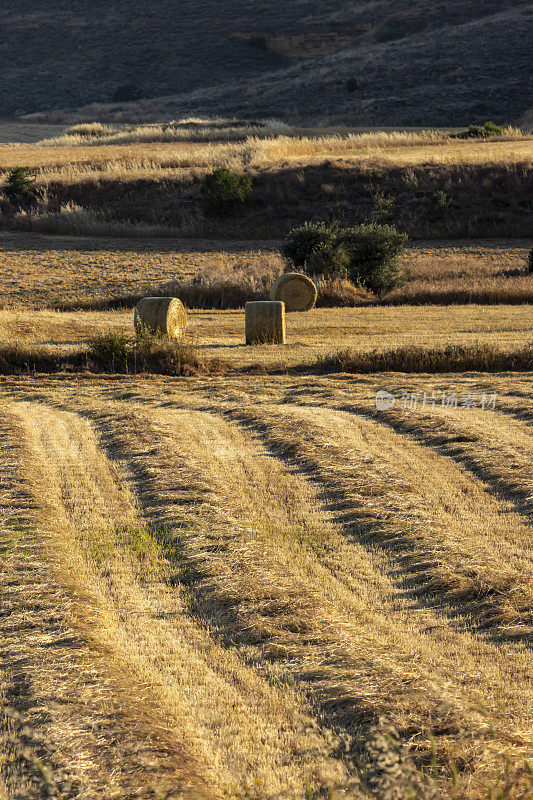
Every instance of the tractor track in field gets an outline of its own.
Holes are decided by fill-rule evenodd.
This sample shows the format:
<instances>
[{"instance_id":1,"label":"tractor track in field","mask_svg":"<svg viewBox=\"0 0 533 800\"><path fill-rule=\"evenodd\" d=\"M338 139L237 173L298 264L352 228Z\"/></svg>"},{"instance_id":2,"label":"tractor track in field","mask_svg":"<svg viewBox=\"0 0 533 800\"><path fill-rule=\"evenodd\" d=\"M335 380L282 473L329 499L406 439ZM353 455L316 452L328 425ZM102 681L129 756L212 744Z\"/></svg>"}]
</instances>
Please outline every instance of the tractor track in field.
<instances>
[{"instance_id":1,"label":"tractor track in field","mask_svg":"<svg viewBox=\"0 0 533 800\"><path fill-rule=\"evenodd\" d=\"M96 584L99 594L97 600L105 617L98 644L107 648L131 682L130 691L138 687L160 711L168 735L171 724L188 732L192 764L202 761L209 783L216 783L216 772L222 772L222 786L231 785L232 773L246 777L246 763L240 763L239 746L256 752L256 774L277 769L291 786L293 766L286 764L286 752L290 752L303 774L330 774L332 783L340 780L347 786L352 782L341 759L333 757L338 745L318 733L315 724L284 691L278 692L244 664L232 657L226 658L222 648L193 623L178 589L161 580L139 580L134 574L118 575L103 573ZM135 524L139 510L124 479L128 480L123 461L110 461L92 434L93 427L79 414L46 406L42 403L21 403L16 411L31 443L26 455L39 464L39 489L52 493L53 512L48 508L47 521L67 533L77 526L98 539L98 527L93 531L87 520L89 509L101 529L106 523L104 515L110 516L113 525ZM221 749L229 763L213 768ZM142 472L142 484L150 488L150 468ZM140 760L140 776L150 785L152 768L147 775ZM183 791L177 774L171 784L173 791ZM105 495L115 501L111 513L102 500ZM222 725L221 706L233 709ZM184 690L188 696L179 709L178 695ZM107 637L111 627L116 642L111 644ZM128 565L119 562L115 567L123 573ZM198 725L190 722L191 713L199 716ZM180 753L180 742L175 742L170 748ZM228 748L230 742L238 745L235 754ZM164 687L175 684L174 695ZM34 511L39 522L41 508ZM153 497L160 497L154 487Z\"/></svg>"},{"instance_id":2,"label":"tractor track in field","mask_svg":"<svg viewBox=\"0 0 533 800\"><path fill-rule=\"evenodd\" d=\"M199 552L192 552L188 554L189 563L192 563L195 571L196 577L199 581L199 595L203 597L203 602L198 602L197 596L194 610L208 616L211 624L214 622L213 609L216 605L209 598L209 594L214 592L215 596L213 600L217 600L227 607L231 597L231 591L228 589L223 589L215 582L209 583L209 568L207 565L213 553L223 554L223 558L231 559L231 553L227 543L231 540L231 536L226 533L222 538L215 542L208 542L204 549L200 548ZM238 613L231 613L228 619L219 622L219 629L226 634L226 640L231 639L234 643L238 638L239 624L243 625ZM183 486L191 486L201 484L201 477L202 471L197 466L196 477L189 473L184 481L180 482L175 486L178 494L183 491ZM254 637L259 637L264 636L258 628L256 620L256 624L252 631L247 627L244 632L244 640L241 639L241 643L249 644L254 641ZM228 508L225 500L220 500L219 494L218 497L224 511L224 520L215 521L215 525L222 526L225 522L233 520L234 525L236 515L227 514ZM157 418L165 417L167 425L171 426L175 416L175 412L169 411L157 413ZM194 413L184 409L182 414L185 419L187 424L195 424ZM144 433L142 438L146 441L153 442L158 437ZM172 463L170 454L160 455L164 463ZM237 607L241 603L243 598L237 594L234 598L233 602ZM309 631L304 631L308 639L308 646L310 649L313 638ZM116 419L112 419L112 425L109 419L108 428L108 436L110 426L116 431ZM216 437L206 435L205 439L206 443L211 443ZM204 483L203 490L204 501L209 492ZM326 643L326 638L323 642L315 639L314 642L319 647ZM220 486L215 489L211 488L211 494L217 496L217 491L220 491ZM142 466L139 476L141 482L145 480ZM425 619L424 624L431 629L431 620ZM153 412L145 412L147 417L151 417L153 422ZM283 607L277 608L279 616L282 616ZM202 517L205 518L205 505L202 509ZM265 599L271 603L273 598L269 596ZM340 580L344 580L345 586L347 578L344 576ZM214 453L210 452L209 459L212 459ZM286 587L285 594L289 597L289 592ZM164 495L165 501L172 500ZM181 495L177 498L178 502L182 500ZM338 717L334 720L338 725L339 719ZM253 470L259 469L257 463ZM268 610L268 614L271 615L273 611ZM439 620L438 626L442 624L442 620ZM153 493L150 497L146 499L153 499ZM355 713L352 707L351 711L352 715ZM507 653L511 656L512 649ZM337 563L337 572L340 569ZM263 641L263 650L266 650ZM229 615L226 609L226 617ZM169 435L167 428L167 438ZM353 586L353 574L352 577L351 575ZM158 501L161 502L161 496ZM420 612L422 616L424 612ZM374 665L373 669L377 669ZM230 593L228 597L228 590Z\"/></svg>"},{"instance_id":3,"label":"tractor track in field","mask_svg":"<svg viewBox=\"0 0 533 800\"><path fill-rule=\"evenodd\" d=\"M521 419L508 420L506 414L491 415L492 428L498 431L492 435L485 433L480 423L479 413L488 414L492 412L478 412L478 418L467 425L449 415L444 418L440 416L401 415L393 412L371 412L359 405L342 406L341 410L381 422L397 432L454 460L486 484L492 491L503 499L512 501L519 513L530 519L533 511L533 433L528 430L528 424ZM494 466L501 461L503 455L506 462L505 472Z\"/></svg>"}]
</instances>

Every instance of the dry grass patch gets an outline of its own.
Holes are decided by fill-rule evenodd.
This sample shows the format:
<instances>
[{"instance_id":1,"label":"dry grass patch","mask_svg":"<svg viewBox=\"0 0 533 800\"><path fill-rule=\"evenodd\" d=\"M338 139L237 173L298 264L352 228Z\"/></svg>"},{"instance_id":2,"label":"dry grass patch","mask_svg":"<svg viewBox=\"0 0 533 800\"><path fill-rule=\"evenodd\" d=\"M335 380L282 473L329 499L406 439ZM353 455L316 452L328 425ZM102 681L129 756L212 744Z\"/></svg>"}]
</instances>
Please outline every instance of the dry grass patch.
<instances>
[{"instance_id":1,"label":"dry grass patch","mask_svg":"<svg viewBox=\"0 0 533 800\"><path fill-rule=\"evenodd\" d=\"M74 125L66 129L61 135L39 141L41 146L76 146L96 143L103 144L153 143L158 142L217 142L240 141L255 137L271 137L291 132L291 126L278 120L250 121L235 119L218 119L186 118L181 120L160 124L128 125L117 127L103 125L97 122Z\"/></svg>"},{"instance_id":2,"label":"dry grass patch","mask_svg":"<svg viewBox=\"0 0 533 800\"><path fill-rule=\"evenodd\" d=\"M246 346L244 340L244 310L226 311L189 311L189 344L193 346L196 360L207 363L218 360L237 370L262 365L265 370L293 369L300 366L320 372L327 358L328 370L367 371L389 369L421 371L423 362L428 370L501 369L512 368L513 364L528 370L528 347L533 338L531 306L394 306L345 309L315 309L309 312L287 314L287 345ZM38 354L56 363L78 363L81 369L87 368L86 352L90 338L107 332L117 336L133 337L133 310L98 312L70 312L5 310L0 321L0 334L5 350L20 353L19 366L38 362ZM334 352L352 350L353 356L334 357ZM128 359L128 370L135 372L135 363Z\"/></svg>"},{"instance_id":3,"label":"dry grass patch","mask_svg":"<svg viewBox=\"0 0 533 800\"><path fill-rule=\"evenodd\" d=\"M133 239L108 239L95 237L49 236L9 233L0 233L0 282L3 290L1 302L4 308L11 305L37 307L55 306L68 303L82 305L91 300L107 301L112 296L151 294L153 288L177 279L183 280L198 274L213 275L234 271L238 273L269 271L280 267L282 260L275 255L276 247L272 242L227 242L222 248L217 241L186 242L175 240L140 241Z\"/></svg>"},{"instance_id":4,"label":"dry grass patch","mask_svg":"<svg viewBox=\"0 0 533 800\"><path fill-rule=\"evenodd\" d=\"M277 136L267 139L250 137L243 143L187 142L179 148L172 142L153 141L148 144L131 139L124 144L84 143L83 138L43 147L39 145L0 146L0 170L5 171L21 164L36 168L45 180L74 180L76 176L113 172L115 177L146 177L147 173L160 172L163 179L165 171L180 168L207 168L213 165L234 167L238 166L267 167L284 162L308 164L328 159L389 163L399 167L420 164L477 164L530 162L532 136L514 130L507 136L482 141L454 139L439 132L378 132L346 136L306 137Z\"/></svg>"},{"instance_id":5,"label":"dry grass patch","mask_svg":"<svg viewBox=\"0 0 533 800\"><path fill-rule=\"evenodd\" d=\"M444 131L384 131L332 136L279 135L280 123L254 123L258 135L246 136L246 126L229 124L224 130L218 123L185 122L156 126L135 126L113 132L97 123L74 128L74 132L44 145L0 145L0 174L22 165L34 170L44 197L32 211L16 213L8 203L2 202L3 227L38 232L125 236L181 236L242 237L244 229L248 236L274 237L328 210L346 222L369 217L379 197L392 199L391 220L415 236L523 235L530 215L530 172L533 137L510 128L504 136L480 140L454 138ZM253 180L253 198L236 218L216 219L206 213L199 188L206 173L221 166L246 174Z\"/></svg>"},{"instance_id":6,"label":"dry grass patch","mask_svg":"<svg viewBox=\"0 0 533 800\"><path fill-rule=\"evenodd\" d=\"M331 506L347 524L353 526L356 535L384 545L397 553L400 560L412 570L410 589L415 593L443 594L451 603L460 602L462 614L473 614L482 627L495 625L503 635L531 638L533 634L533 553L529 542L528 519L515 516L508 527L503 523L512 503L504 504L507 510L495 513L494 529L487 530L489 516L478 510L486 503L492 504L490 492L470 478L464 483L453 461L446 464L425 451L423 447L411 445L406 437L397 437L379 425L380 415L370 422L360 417L356 406L351 416L328 409L288 408L231 412L232 416L260 432L263 438L282 455L298 464L316 481L325 487ZM514 431L517 450L524 465L528 463L527 446L520 445L521 439L532 440L524 426L515 426L522 429ZM492 544L497 528L499 532L499 544L495 553ZM469 515L459 510L463 504L476 509ZM414 432L417 425L414 421L411 426L399 429ZM470 429L470 438L475 442L479 435ZM448 471L446 488L440 478ZM432 487L426 485L427 475L432 475ZM274 414L279 418L274 426L271 421ZM487 425L495 423L490 413ZM479 428L486 431L481 418Z\"/></svg>"},{"instance_id":7,"label":"dry grass patch","mask_svg":"<svg viewBox=\"0 0 533 800\"><path fill-rule=\"evenodd\" d=\"M460 372L476 371L480 372L533 371L533 343L521 349L511 352L487 345L462 346L458 345L449 345L444 348L405 347L381 352L376 350L363 354L348 350L339 351L320 360L317 367L325 372L372 373L384 371L394 371L407 373Z\"/></svg>"},{"instance_id":8,"label":"dry grass patch","mask_svg":"<svg viewBox=\"0 0 533 800\"><path fill-rule=\"evenodd\" d=\"M202 358L188 342L175 340L164 337L153 337L145 335L139 338L126 335L123 331L98 332L88 340L88 347L81 349L70 348L66 353L39 345L26 345L16 342L0 343L0 373L5 374L20 374L66 372L70 373L79 372L126 374L151 373L186 376L203 372L225 373L232 365L217 359Z\"/></svg>"},{"instance_id":9,"label":"dry grass patch","mask_svg":"<svg viewBox=\"0 0 533 800\"><path fill-rule=\"evenodd\" d=\"M0 280L3 290L0 302L3 307L16 306L96 309L132 307L140 296L176 292L188 307L243 307L245 301L264 290L285 269L275 241L200 241L113 239L93 237L52 236L0 232ZM526 275L527 255L533 241L501 240L412 243L407 247L404 262L412 277L406 286L387 295L382 302L387 304L488 303L533 303L533 275ZM365 305L376 300L350 285L322 283L319 305Z\"/></svg>"},{"instance_id":10,"label":"dry grass patch","mask_svg":"<svg viewBox=\"0 0 533 800\"><path fill-rule=\"evenodd\" d=\"M70 581L94 593L94 606L90 620L91 636L128 676L133 694L140 683L159 712L161 730L172 728L185 740L203 774L219 793L228 788L230 797L246 784L255 785L260 797L289 796L304 797L306 780L330 786L339 782L346 788L353 783L355 798L358 779L349 777L342 759L337 757L334 735L325 736L314 722L304 701L287 686L271 684L252 667L212 639L205 625L199 625L189 611L186 585L181 586L176 571L180 564L168 561L158 543L165 535L144 530L137 505L126 484L131 473L124 459L109 461L91 426L77 415L40 405L14 405L14 416L23 420L27 454L32 456L32 481L41 492L49 484L48 524L55 525L63 559L70 560ZM33 512L36 524L40 523L44 509L37 500ZM78 540L85 560L77 555L71 537ZM147 786L139 789L149 792L152 780L145 778ZM131 431L134 440L138 427L135 422ZM93 511L87 516L88 500ZM156 770L155 786L161 777Z\"/></svg>"}]
</instances>

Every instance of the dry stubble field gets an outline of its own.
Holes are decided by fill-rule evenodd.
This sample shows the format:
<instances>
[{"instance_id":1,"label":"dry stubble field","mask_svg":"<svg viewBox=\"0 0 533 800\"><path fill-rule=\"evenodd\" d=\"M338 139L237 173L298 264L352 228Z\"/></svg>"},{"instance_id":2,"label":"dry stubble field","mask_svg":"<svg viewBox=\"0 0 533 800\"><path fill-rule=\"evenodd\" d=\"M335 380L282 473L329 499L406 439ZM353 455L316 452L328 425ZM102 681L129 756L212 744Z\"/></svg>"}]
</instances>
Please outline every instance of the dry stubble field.
<instances>
[{"instance_id":1,"label":"dry stubble field","mask_svg":"<svg viewBox=\"0 0 533 800\"><path fill-rule=\"evenodd\" d=\"M527 760L531 755L533 595L531 537L532 483L531 374L404 375L391 373L364 377L217 376L201 378L58 376L3 377L1 388L2 697L4 702L1 774L6 798L206 797L295 798L433 797L480 798L503 787L509 798L529 798ZM242 347L242 311L193 313L199 346L237 361L304 360L346 343L360 349L415 343L484 341L515 347L531 339L531 306L496 306L323 308L306 315L289 315L289 347ZM12 294L2 316L2 335L67 349L102 328L129 329L132 311L63 313L43 308L53 272L34 272L38 310ZM387 389L397 397L394 408L379 413L374 402L376 389ZM441 405L442 392L457 392L458 408ZM418 394L417 408L403 407L404 391ZM424 392L438 402L422 407ZM50 258L37 247L32 258Z\"/></svg>"},{"instance_id":2,"label":"dry stubble field","mask_svg":"<svg viewBox=\"0 0 533 800\"><path fill-rule=\"evenodd\" d=\"M508 759L508 797L521 797L531 750L532 637L531 530L531 376L387 376L373 377L177 379L68 377L2 380L2 694L8 708L4 713L2 774L8 797L59 797L219 797L473 797L484 797ZM459 407L401 408L401 389L422 393L459 392ZM375 389L386 388L399 398L392 410L375 411ZM497 393L495 408L480 408L481 395ZM460 407L462 396L474 397L477 408Z\"/></svg>"},{"instance_id":3,"label":"dry stubble field","mask_svg":"<svg viewBox=\"0 0 533 800\"><path fill-rule=\"evenodd\" d=\"M533 720L532 374L238 375L192 377L32 374L0 378L0 636L0 799L247 798L251 800L340 798L514 800L530 799ZM287 348L242 346L242 310L191 312L197 348L243 366L255 362L306 363L339 347L386 349L404 344L488 343L513 350L532 341L533 313L523 299L532 286L523 265L530 241L418 242L406 254L413 275L400 305L316 310L306 315L289 315ZM276 260L274 242L188 242L53 237L2 232L0 338L64 351L84 344L97 330L131 330L132 311L54 311L60 301L75 304L136 292L199 273L255 270ZM440 297L459 286L507 292L508 302L485 305L407 305L434 291ZM379 412L374 403L378 388L394 394L395 406ZM456 393L457 405L442 404L443 393Z\"/></svg>"},{"instance_id":4,"label":"dry stubble field","mask_svg":"<svg viewBox=\"0 0 533 800\"><path fill-rule=\"evenodd\" d=\"M488 344L508 350L518 349L532 341L533 313L526 299L533 296L533 278L524 271L530 240L412 242L404 260L412 275L408 284L388 297L391 304L351 308L318 308L306 314L287 314L288 344L284 347L244 347L244 310L190 310L188 327L199 353L208 358L221 358L241 367L259 362L294 365L315 363L316 358L348 346L359 351L384 350L410 345L433 347L452 343L465 345ZM65 237L5 232L0 235L0 269L1 295L0 340L43 346L60 353L86 346L87 339L103 330L133 334L133 314L131 310L86 311L74 309L105 304L108 299L158 291L159 286L200 275L228 278L283 270L276 242L148 241ZM471 304L438 305L434 302L461 292L474 300ZM474 301L483 295L495 298L492 304L481 305ZM73 311L54 310L62 304ZM413 306L410 302L426 303Z\"/></svg>"}]
</instances>

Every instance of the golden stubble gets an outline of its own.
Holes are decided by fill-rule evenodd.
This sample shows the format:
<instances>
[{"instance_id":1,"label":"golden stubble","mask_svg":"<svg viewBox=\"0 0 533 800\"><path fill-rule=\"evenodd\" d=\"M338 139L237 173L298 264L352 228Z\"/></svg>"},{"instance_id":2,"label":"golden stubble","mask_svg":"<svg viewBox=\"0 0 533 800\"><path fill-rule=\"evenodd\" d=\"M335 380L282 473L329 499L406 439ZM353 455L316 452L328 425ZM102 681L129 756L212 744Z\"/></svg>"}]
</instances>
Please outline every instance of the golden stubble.
<instances>
[{"instance_id":1,"label":"golden stubble","mask_svg":"<svg viewBox=\"0 0 533 800\"><path fill-rule=\"evenodd\" d=\"M75 581L88 585L96 600L92 637L108 644L110 655L134 686L142 685L156 704L165 726L178 732L211 784L220 787L258 779L265 796L291 791L302 797L307 774L317 787L339 783L358 793L356 771L340 752L344 734L352 754L362 753L373 724L384 715L394 724L420 767L434 753L440 797L452 792L448 761L458 765L461 797L481 797L506 752L518 766L530 753L531 656L526 646L531 624L531 559L527 499L531 435L524 415L529 377L490 376L503 401L497 411L393 411L381 417L371 406L372 392L386 380L394 392L409 379L417 389L454 381L466 391L488 386L488 378L394 376L339 378L240 378L176 381L161 379L110 381L79 379L75 393L59 380L5 382L13 393L29 388L31 395L9 407L25 427L28 452L47 486L54 487L53 504L76 564ZM158 530L149 557L120 532L121 519L131 526Z\"/></svg>"}]
</instances>

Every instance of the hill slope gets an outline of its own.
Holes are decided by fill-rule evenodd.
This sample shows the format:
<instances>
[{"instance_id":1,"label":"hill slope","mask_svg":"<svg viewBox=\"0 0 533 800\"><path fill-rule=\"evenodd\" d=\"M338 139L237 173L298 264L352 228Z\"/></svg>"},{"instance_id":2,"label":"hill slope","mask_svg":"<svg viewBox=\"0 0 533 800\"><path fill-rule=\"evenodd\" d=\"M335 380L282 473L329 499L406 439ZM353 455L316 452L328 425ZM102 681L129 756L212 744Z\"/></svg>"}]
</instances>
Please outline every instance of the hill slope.
<instances>
[{"instance_id":1,"label":"hill slope","mask_svg":"<svg viewBox=\"0 0 533 800\"><path fill-rule=\"evenodd\" d=\"M130 107L131 115L158 116L184 112L268 114L300 120L318 116L328 120L374 124L461 124L473 117L488 115L506 121L519 117L532 103L528 42L533 32L533 4L524 0L452 0L446 3L381 0L338 4L332 1L228 0L204 3L200 14L195 0L183 0L178 7L169 0L154 0L150 5L130 0L116 0L112 5L102 0L75 0L67 5L58 0L30 2L20 0L3 16L0 55L0 117L111 102L118 87L131 83L143 98L172 98L154 106L145 102ZM117 114L116 103L106 114Z\"/></svg>"}]
</instances>

